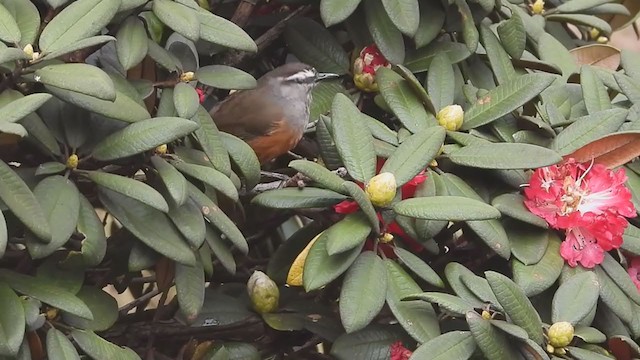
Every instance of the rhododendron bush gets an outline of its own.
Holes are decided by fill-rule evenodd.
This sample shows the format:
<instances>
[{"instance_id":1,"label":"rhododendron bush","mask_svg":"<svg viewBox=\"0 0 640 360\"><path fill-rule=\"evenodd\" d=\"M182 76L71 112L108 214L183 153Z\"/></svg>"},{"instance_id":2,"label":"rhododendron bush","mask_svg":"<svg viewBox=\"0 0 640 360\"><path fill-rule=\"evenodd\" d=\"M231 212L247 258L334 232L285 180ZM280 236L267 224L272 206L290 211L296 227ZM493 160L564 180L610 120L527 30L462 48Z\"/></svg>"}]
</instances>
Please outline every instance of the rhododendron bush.
<instances>
[{"instance_id":1,"label":"rhododendron bush","mask_svg":"<svg viewBox=\"0 0 640 360\"><path fill-rule=\"evenodd\" d=\"M463 360L640 359L640 100L640 53L608 44L619 30L631 28L640 13L637 1L593 0L0 0L0 359L216 359ZM269 95L256 79L282 64L296 60L312 66L319 72L339 75L315 84L309 100L309 118L302 139L292 151L262 164L247 142L218 128L209 112L220 100L255 87ZM256 109L256 97L239 95L235 111ZM275 105L304 110L304 104L290 100ZM297 74L288 77L289 85L309 79ZM260 119L279 113L264 105ZM283 132L269 126L268 133L281 140Z\"/></svg>"}]
</instances>

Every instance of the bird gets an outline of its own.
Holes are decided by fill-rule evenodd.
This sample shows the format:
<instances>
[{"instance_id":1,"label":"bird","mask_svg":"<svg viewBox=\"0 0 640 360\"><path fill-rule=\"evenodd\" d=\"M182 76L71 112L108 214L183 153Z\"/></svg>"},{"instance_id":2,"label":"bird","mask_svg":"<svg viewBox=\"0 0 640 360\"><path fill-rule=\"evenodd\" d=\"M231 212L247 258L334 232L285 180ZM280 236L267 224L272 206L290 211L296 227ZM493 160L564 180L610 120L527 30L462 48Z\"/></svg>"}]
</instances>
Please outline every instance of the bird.
<instances>
[{"instance_id":1,"label":"bird","mask_svg":"<svg viewBox=\"0 0 640 360\"><path fill-rule=\"evenodd\" d=\"M246 90L236 91L214 106L209 112L214 122L220 131L233 135L247 142L256 154L261 165L265 164L278 157L291 151L301 140L308 123L312 91L321 80L340 78L339 74L318 72L313 66L299 62L289 62L268 72L258 79L256 87Z\"/></svg>"}]
</instances>

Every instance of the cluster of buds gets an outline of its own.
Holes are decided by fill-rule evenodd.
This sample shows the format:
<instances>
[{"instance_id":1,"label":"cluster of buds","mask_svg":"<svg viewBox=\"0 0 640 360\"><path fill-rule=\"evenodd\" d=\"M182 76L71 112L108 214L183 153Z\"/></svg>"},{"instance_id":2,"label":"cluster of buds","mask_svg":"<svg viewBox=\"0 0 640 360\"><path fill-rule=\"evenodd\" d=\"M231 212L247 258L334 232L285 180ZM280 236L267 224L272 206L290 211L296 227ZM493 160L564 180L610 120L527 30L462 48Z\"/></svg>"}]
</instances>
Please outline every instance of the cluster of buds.
<instances>
[{"instance_id":1,"label":"cluster of buds","mask_svg":"<svg viewBox=\"0 0 640 360\"><path fill-rule=\"evenodd\" d=\"M183 82L188 82L192 81L196 79L195 74L194 72L190 71L180 74L180 81Z\"/></svg>"},{"instance_id":2,"label":"cluster of buds","mask_svg":"<svg viewBox=\"0 0 640 360\"><path fill-rule=\"evenodd\" d=\"M604 36L602 36L600 31L598 28L592 27L589 31L589 35L591 39L601 44L606 43L609 41L608 37Z\"/></svg>"},{"instance_id":3,"label":"cluster of buds","mask_svg":"<svg viewBox=\"0 0 640 360\"><path fill-rule=\"evenodd\" d=\"M550 326L547 332L548 343L547 344L547 352L558 355L563 356L566 352L565 348L571 343L574 335L574 328L572 324L568 322L557 322Z\"/></svg>"},{"instance_id":4,"label":"cluster of buds","mask_svg":"<svg viewBox=\"0 0 640 360\"><path fill-rule=\"evenodd\" d=\"M71 170L75 170L77 168L79 161L79 159L77 155L75 154L73 154L69 156L66 162L66 167Z\"/></svg>"},{"instance_id":5,"label":"cluster of buds","mask_svg":"<svg viewBox=\"0 0 640 360\"><path fill-rule=\"evenodd\" d=\"M461 128L464 118L464 111L460 105L450 105L445 107L439 111L436 117L438 121L439 125L450 131L456 131Z\"/></svg>"},{"instance_id":6,"label":"cluster of buds","mask_svg":"<svg viewBox=\"0 0 640 360\"><path fill-rule=\"evenodd\" d=\"M357 88L363 91L370 92L378 92L378 86L375 80L376 71L381 67L391 68L391 65L388 60L384 57L375 44L366 47L361 50L358 57L355 61L353 66L354 82Z\"/></svg>"},{"instance_id":7,"label":"cluster of buds","mask_svg":"<svg viewBox=\"0 0 640 360\"><path fill-rule=\"evenodd\" d=\"M34 52L33 46L31 44L27 44L23 49L23 52L32 59L28 60L31 62L33 62L39 59L40 57L40 53L38 52Z\"/></svg>"},{"instance_id":8,"label":"cluster of buds","mask_svg":"<svg viewBox=\"0 0 640 360\"><path fill-rule=\"evenodd\" d=\"M529 6L532 14L539 15L543 14L545 10L544 8L545 4L544 0L536 0L531 4Z\"/></svg>"}]
</instances>

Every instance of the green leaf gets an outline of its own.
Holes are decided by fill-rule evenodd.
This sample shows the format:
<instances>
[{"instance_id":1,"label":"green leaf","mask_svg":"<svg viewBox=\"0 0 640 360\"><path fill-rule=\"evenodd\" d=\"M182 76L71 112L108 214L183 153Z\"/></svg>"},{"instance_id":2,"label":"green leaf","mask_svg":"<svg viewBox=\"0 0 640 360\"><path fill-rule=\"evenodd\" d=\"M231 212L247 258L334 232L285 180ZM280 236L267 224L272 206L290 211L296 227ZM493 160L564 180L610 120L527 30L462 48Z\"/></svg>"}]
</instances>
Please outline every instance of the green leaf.
<instances>
[{"instance_id":1,"label":"green leaf","mask_svg":"<svg viewBox=\"0 0 640 360\"><path fill-rule=\"evenodd\" d=\"M46 342L47 356L51 359L57 359L80 360L80 357L75 348L71 342L66 336L65 334L53 327L47 331Z\"/></svg>"},{"instance_id":2,"label":"green leaf","mask_svg":"<svg viewBox=\"0 0 640 360\"><path fill-rule=\"evenodd\" d=\"M529 300L516 283L502 274L492 271L486 271L485 276L496 297L513 323L525 329L532 340L539 344L543 343L542 323L538 313Z\"/></svg>"},{"instance_id":3,"label":"green leaf","mask_svg":"<svg viewBox=\"0 0 640 360\"><path fill-rule=\"evenodd\" d=\"M0 3L0 40L10 43L19 43L21 39L21 34L20 29L14 18L7 8Z\"/></svg>"},{"instance_id":4,"label":"green leaf","mask_svg":"<svg viewBox=\"0 0 640 360\"><path fill-rule=\"evenodd\" d=\"M607 336L596 328L584 326L576 326L575 329L574 336L588 343L603 343L607 340Z\"/></svg>"},{"instance_id":5,"label":"green leaf","mask_svg":"<svg viewBox=\"0 0 640 360\"><path fill-rule=\"evenodd\" d=\"M486 320L473 310L466 313L466 319L470 330L476 343L486 358L494 360L510 360L518 358L504 334L497 330L495 326L493 326L490 320Z\"/></svg>"},{"instance_id":6,"label":"green leaf","mask_svg":"<svg viewBox=\"0 0 640 360\"><path fill-rule=\"evenodd\" d=\"M567 349L567 353L571 355L574 359L579 360L609 360L612 358L586 349L572 346L568 346ZM604 348L603 351L607 351Z\"/></svg>"},{"instance_id":7,"label":"green leaf","mask_svg":"<svg viewBox=\"0 0 640 360\"><path fill-rule=\"evenodd\" d=\"M447 106L452 104L454 100L455 86L455 76L451 62L446 54L442 53L434 57L429 66L427 78L427 84L428 92L431 96L436 112Z\"/></svg>"},{"instance_id":8,"label":"green leaf","mask_svg":"<svg viewBox=\"0 0 640 360\"><path fill-rule=\"evenodd\" d=\"M562 73L565 78L574 73L577 73L579 69L574 58L564 44L553 36L546 32L542 32L538 39L537 49L540 60L552 64L561 69Z\"/></svg>"},{"instance_id":9,"label":"green leaf","mask_svg":"<svg viewBox=\"0 0 640 360\"><path fill-rule=\"evenodd\" d=\"M444 24L446 17L442 5L438 2L421 2L418 9L420 10L418 30L415 34L414 40L417 49L427 45L437 38ZM431 91L430 95L434 95Z\"/></svg>"},{"instance_id":10,"label":"green leaf","mask_svg":"<svg viewBox=\"0 0 640 360\"><path fill-rule=\"evenodd\" d=\"M564 321L571 322L574 326L578 324L589 315L596 305L598 300L599 294L598 290L599 286L597 277L593 272L587 271L573 276L561 284L553 297L551 318L553 323Z\"/></svg>"},{"instance_id":11,"label":"green leaf","mask_svg":"<svg viewBox=\"0 0 640 360\"><path fill-rule=\"evenodd\" d=\"M0 112L2 115L0 119L4 122L8 122L12 123L20 120L24 118L35 111L39 108L52 97L50 94L42 93L38 93L25 96L11 102L1 108Z\"/></svg>"},{"instance_id":12,"label":"green leaf","mask_svg":"<svg viewBox=\"0 0 640 360\"><path fill-rule=\"evenodd\" d=\"M210 65L201 67L196 71L195 75L198 81L209 86L221 89L233 89L237 90L248 89L254 89L257 85L257 81L252 75L239 69L230 66L222 65Z\"/></svg>"},{"instance_id":13,"label":"green leaf","mask_svg":"<svg viewBox=\"0 0 640 360\"><path fill-rule=\"evenodd\" d=\"M530 212L524 205L524 199L522 195L510 193L506 193L498 196L493 199L491 203L495 208L499 210L502 214L529 224L546 229L548 225L546 221Z\"/></svg>"},{"instance_id":14,"label":"green leaf","mask_svg":"<svg viewBox=\"0 0 640 360\"><path fill-rule=\"evenodd\" d=\"M84 270L68 269L62 268L55 257L49 257L42 262L42 264L36 269L36 277L45 281L49 284L58 288L66 290L73 294L77 294L81 289L84 279Z\"/></svg>"},{"instance_id":15,"label":"green leaf","mask_svg":"<svg viewBox=\"0 0 640 360\"><path fill-rule=\"evenodd\" d=\"M220 135L223 143L229 154L229 156L237 166L244 177L247 189L252 189L260 180L260 164L256 155L252 148L244 141L230 134L220 132ZM224 172L223 169L219 169L219 170Z\"/></svg>"},{"instance_id":16,"label":"green leaf","mask_svg":"<svg viewBox=\"0 0 640 360\"><path fill-rule=\"evenodd\" d=\"M304 287L307 292L318 289L334 280L348 269L360 253L365 242L360 245L350 250L332 256L328 254L327 249L329 239L324 232L315 242L309 251L304 265L303 276L303 281Z\"/></svg>"},{"instance_id":17,"label":"green leaf","mask_svg":"<svg viewBox=\"0 0 640 360\"><path fill-rule=\"evenodd\" d=\"M437 220L462 221L496 219L500 217L499 211L493 207L481 201L459 196L431 196L433 197L412 198L401 201L393 206L394 211L398 214L419 219Z\"/></svg>"},{"instance_id":18,"label":"green leaf","mask_svg":"<svg viewBox=\"0 0 640 360\"><path fill-rule=\"evenodd\" d=\"M567 13L576 12L581 12L585 10L588 10L597 6L607 3L612 2L612 0L584 0L578 1L574 0L570 0L559 5L556 9L556 11L561 12Z\"/></svg>"},{"instance_id":19,"label":"green leaf","mask_svg":"<svg viewBox=\"0 0 640 360\"><path fill-rule=\"evenodd\" d=\"M345 74L349 71L350 67L349 59L342 47L329 31L323 26L309 18L303 17L298 17L288 23L285 29L284 36L287 43L293 54L303 62L313 66L319 71L340 74Z\"/></svg>"},{"instance_id":20,"label":"green leaf","mask_svg":"<svg viewBox=\"0 0 640 360\"><path fill-rule=\"evenodd\" d=\"M2 4L15 20L21 35L19 44L22 48L28 44L34 44L40 25L41 20L39 12L35 4L28 0L3 0Z\"/></svg>"},{"instance_id":21,"label":"green leaf","mask_svg":"<svg viewBox=\"0 0 640 360\"><path fill-rule=\"evenodd\" d=\"M403 125L409 130L415 133L423 130L428 127L436 125L434 121L430 121L425 108L421 101L414 92L409 82L393 70L382 67L376 71L376 79L382 96L387 104L393 111Z\"/></svg>"},{"instance_id":22,"label":"green leaf","mask_svg":"<svg viewBox=\"0 0 640 360\"><path fill-rule=\"evenodd\" d=\"M367 128L363 128L359 121L360 117L360 111L346 95L342 94L337 94L333 100L332 109L333 116L332 120L333 134L337 149L343 162L349 173L355 180L366 183L375 175L376 165L376 157L373 145L373 138Z\"/></svg>"},{"instance_id":23,"label":"green leaf","mask_svg":"<svg viewBox=\"0 0 640 360\"><path fill-rule=\"evenodd\" d=\"M321 17L326 27L329 27L344 21L356 10L361 1L362 0L321 0L320 5L320 11Z\"/></svg>"},{"instance_id":24,"label":"green leaf","mask_svg":"<svg viewBox=\"0 0 640 360\"><path fill-rule=\"evenodd\" d=\"M31 234L27 234L26 239L26 244L30 254L33 259L39 259L50 255L67 242L76 229L77 222L79 214L79 192L73 182L59 175L44 178L34 189L33 194L43 210L51 230L51 241L48 237L44 239L34 239Z\"/></svg>"},{"instance_id":25,"label":"green leaf","mask_svg":"<svg viewBox=\"0 0 640 360\"><path fill-rule=\"evenodd\" d=\"M201 213L200 209L192 200L188 200L183 205L179 206L170 205L170 209L168 215L169 217L193 248L200 248L204 241L206 228L206 223Z\"/></svg>"},{"instance_id":26,"label":"green leaf","mask_svg":"<svg viewBox=\"0 0 640 360\"><path fill-rule=\"evenodd\" d=\"M450 153L449 157L453 163L464 166L488 169L529 169L543 167L555 164L562 161L562 157L554 151L540 146L530 144L518 143L475 143L463 147Z\"/></svg>"},{"instance_id":27,"label":"green leaf","mask_svg":"<svg viewBox=\"0 0 640 360\"><path fill-rule=\"evenodd\" d=\"M482 41L492 69L499 84L507 83L509 80L517 76L513 65L504 47L490 28L486 25L481 25L481 31Z\"/></svg>"},{"instance_id":28,"label":"green leaf","mask_svg":"<svg viewBox=\"0 0 640 360\"><path fill-rule=\"evenodd\" d=\"M415 73L427 71L432 61L437 55L442 54L447 56L452 64L457 63L469 57L471 53L465 45L461 43L445 41L436 41L429 45L412 52L408 52L404 66Z\"/></svg>"},{"instance_id":29,"label":"green leaf","mask_svg":"<svg viewBox=\"0 0 640 360\"><path fill-rule=\"evenodd\" d=\"M235 274L236 270L236 264L232 254L229 247L212 227L208 226L207 225L206 230L205 239L208 245L215 256L220 262L223 267L231 274Z\"/></svg>"},{"instance_id":30,"label":"green leaf","mask_svg":"<svg viewBox=\"0 0 640 360\"><path fill-rule=\"evenodd\" d=\"M592 68L587 65L583 65L580 74L580 80L584 102L587 110L589 114L593 114L605 110L611 109L612 105L607 92L607 89L603 83Z\"/></svg>"},{"instance_id":31,"label":"green leaf","mask_svg":"<svg viewBox=\"0 0 640 360\"><path fill-rule=\"evenodd\" d=\"M496 120L522 106L538 95L545 89L555 80L555 76L537 73L535 74L527 74L516 77L509 81L496 87L477 100L465 113L465 118L461 130L467 130L481 126Z\"/></svg>"},{"instance_id":32,"label":"green leaf","mask_svg":"<svg viewBox=\"0 0 640 360\"><path fill-rule=\"evenodd\" d=\"M630 224L629 224L624 231L623 238L624 240L621 248L632 253L636 255L640 255L640 229Z\"/></svg>"},{"instance_id":33,"label":"green leaf","mask_svg":"<svg viewBox=\"0 0 640 360\"><path fill-rule=\"evenodd\" d=\"M126 347L121 347L109 342L95 334L93 331L79 330L75 329L71 331L71 335L74 340L83 351L92 358L97 359L110 359L133 360L140 360L140 357L132 350Z\"/></svg>"},{"instance_id":34,"label":"green leaf","mask_svg":"<svg viewBox=\"0 0 640 360\"><path fill-rule=\"evenodd\" d=\"M250 202L267 207L283 209L294 208L305 208L324 207L333 205L348 198L346 196L332 191L318 188L306 187L301 189L297 188L287 188L268 191L255 196Z\"/></svg>"},{"instance_id":35,"label":"green leaf","mask_svg":"<svg viewBox=\"0 0 640 360\"><path fill-rule=\"evenodd\" d=\"M189 265L195 263L195 258L193 253L183 239L181 235L162 212L134 199L108 189L104 188L99 190L99 197L102 203L110 214L114 216L120 223L143 243L159 253L178 262Z\"/></svg>"},{"instance_id":36,"label":"green leaf","mask_svg":"<svg viewBox=\"0 0 640 360\"><path fill-rule=\"evenodd\" d=\"M471 52L475 52L478 46L479 42L479 34L475 22L473 14L466 0L454 0L454 3L458 6L458 11L461 15L462 29L462 36L465 43L467 47Z\"/></svg>"},{"instance_id":37,"label":"green leaf","mask_svg":"<svg viewBox=\"0 0 640 360\"><path fill-rule=\"evenodd\" d=\"M198 124L190 120L173 117L159 117L145 120L134 123L110 135L97 144L93 151L93 157L98 160L105 161L128 157L154 148L158 146L175 140L189 134L198 128Z\"/></svg>"},{"instance_id":38,"label":"green leaf","mask_svg":"<svg viewBox=\"0 0 640 360\"><path fill-rule=\"evenodd\" d=\"M394 25L404 34L411 37L415 35L418 29L419 23L419 14L420 16L418 0L382 0L382 3L387 14Z\"/></svg>"},{"instance_id":39,"label":"green leaf","mask_svg":"<svg viewBox=\"0 0 640 360\"><path fill-rule=\"evenodd\" d=\"M125 196L136 200L165 213L169 211L168 204L162 195L152 187L140 181L119 175L104 172L94 171L86 172L87 177L101 187L117 192Z\"/></svg>"},{"instance_id":40,"label":"green leaf","mask_svg":"<svg viewBox=\"0 0 640 360\"><path fill-rule=\"evenodd\" d=\"M419 294L415 294L404 298L403 300L421 300L437 304L440 308L445 310L455 316L460 316L465 314L469 311L473 311L474 304L467 301L457 296L445 293L437 292L426 292Z\"/></svg>"},{"instance_id":41,"label":"green leaf","mask_svg":"<svg viewBox=\"0 0 640 360\"><path fill-rule=\"evenodd\" d=\"M148 43L146 30L142 21L137 16L129 16L122 24L116 35L116 50L118 59L124 70L128 70L141 63L147 54L148 50Z\"/></svg>"},{"instance_id":42,"label":"green leaf","mask_svg":"<svg viewBox=\"0 0 640 360\"><path fill-rule=\"evenodd\" d=\"M366 251L359 255L347 272L342 286L339 301L340 318L347 333L351 333L360 330L369 324L378 314L384 305L387 288L386 270L383 260L378 257L374 252Z\"/></svg>"},{"instance_id":43,"label":"green leaf","mask_svg":"<svg viewBox=\"0 0 640 360\"><path fill-rule=\"evenodd\" d=\"M39 48L43 53L50 53L66 47L91 36L95 35L108 24L116 13L121 3L121 0L78 0L66 7L49 22L42 32L39 39Z\"/></svg>"},{"instance_id":44,"label":"green leaf","mask_svg":"<svg viewBox=\"0 0 640 360\"><path fill-rule=\"evenodd\" d=\"M354 248L362 246L372 230L370 225L363 213L359 212L349 214L326 230L323 234L326 239L326 249L329 256L331 256L348 251Z\"/></svg>"},{"instance_id":45,"label":"green leaf","mask_svg":"<svg viewBox=\"0 0 640 360\"><path fill-rule=\"evenodd\" d=\"M192 9L179 3L168 0L154 0L152 10L155 15L166 25L173 30L191 41L195 42L200 38L201 30L200 22L196 14L198 13Z\"/></svg>"},{"instance_id":46,"label":"green leaf","mask_svg":"<svg viewBox=\"0 0 640 360\"><path fill-rule=\"evenodd\" d=\"M373 205L369 197L362 188L355 183L350 181L345 181L343 184L343 188L356 202L360 208L366 216L372 228L372 231L376 234L380 234L380 222L378 218L376 210Z\"/></svg>"},{"instance_id":47,"label":"green leaf","mask_svg":"<svg viewBox=\"0 0 640 360\"><path fill-rule=\"evenodd\" d=\"M311 103L309 109L309 122L317 121L321 115L325 115L329 113L331 109L332 102L336 94L341 93L349 95L348 94L347 90L340 79L332 80L326 79L317 83L311 92ZM391 130L386 127L390 132Z\"/></svg>"},{"instance_id":48,"label":"green leaf","mask_svg":"<svg viewBox=\"0 0 640 360\"><path fill-rule=\"evenodd\" d=\"M258 51L256 43L253 40L244 30L234 23L222 17L215 15L204 9L199 8L197 12L197 16L200 23L200 39L229 48L255 53Z\"/></svg>"},{"instance_id":49,"label":"green leaf","mask_svg":"<svg viewBox=\"0 0 640 360\"><path fill-rule=\"evenodd\" d=\"M47 85L45 88L52 94L64 101L70 103L79 107L104 116L110 118L127 122L135 122L151 117L145 107L124 93L116 89L116 96L115 101L102 100L92 96Z\"/></svg>"},{"instance_id":50,"label":"green leaf","mask_svg":"<svg viewBox=\"0 0 640 360\"><path fill-rule=\"evenodd\" d=\"M512 260L513 274L513 279L527 296L533 296L541 293L552 286L556 281L560 275L564 262L560 254L560 242L557 235L548 235L553 237L549 240L545 253L542 258L538 263L531 265L526 265L516 259Z\"/></svg>"},{"instance_id":51,"label":"green leaf","mask_svg":"<svg viewBox=\"0 0 640 360\"><path fill-rule=\"evenodd\" d=\"M0 213L0 260L4 255L7 247L8 241L8 230L6 220L4 215L1 210Z\"/></svg>"},{"instance_id":52,"label":"green leaf","mask_svg":"<svg viewBox=\"0 0 640 360\"><path fill-rule=\"evenodd\" d=\"M67 45L61 48L55 50L49 53L42 55L42 58L50 59L54 59L67 54L83 49L91 47L105 43L110 41L114 41L117 39L115 37L106 35L99 35L86 38Z\"/></svg>"},{"instance_id":53,"label":"green leaf","mask_svg":"<svg viewBox=\"0 0 640 360\"><path fill-rule=\"evenodd\" d=\"M157 155L151 157L151 162L158 173L160 179L164 185L174 202L179 206L183 205L186 201L188 197L187 188L187 181L183 175L174 167L161 157Z\"/></svg>"},{"instance_id":54,"label":"green leaf","mask_svg":"<svg viewBox=\"0 0 640 360\"><path fill-rule=\"evenodd\" d=\"M395 253L405 266L411 270L415 274L419 277L426 281L430 284L437 287L444 288L444 283L437 273L427 264L421 259L417 256L410 252L397 246L393 248Z\"/></svg>"},{"instance_id":55,"label":"green leaf","mask_svg":"<svg viewBox=\"0 0 640 360\"><path fill-rule=\"evenodd\" d=\"M220 172L210 167L187 163L183 161L175 161L171 163L181 172L186 175L190 176L203 182L204 183L209 185L234 201L238 201L239 196L236 188L230 179Z\"/></svg>"},{"instance_id":56,"label":"green leaf","mask_svg":"<svg viewBox=\"0 0 640 360\"><path fill-rule=\"evenodd\" d=\"M421 292L420 288L415 282L396 262L389 259L384 259L387 275L387 291L386 300L389 307L396 319L408 334L412 336L417 342L424 343L440 334L440 328L436 314L431 304L420 300L404 301L402 299Z\"/></svg>"},{"instance_id":57,"label":"green leaf","mask_svg":"<svg viewBox=\"0 0 640 360\"><path fill-rule=\"evenodd\" d=\"M368 0L364 2L364 7L366 22L370 33L376 45L387 60L393 64L404 64L405 50L404 41L401 33L389 17L381 0Z\"/></svg>"},{"instance_id":58,"label":"green leaf","mask_svg":"<svg viewBox=\"0 0 640 360\"><path fill-rule=\"evenodd\" d=\"M32 59L21 49L17 48L7 48L4 45L0 54L0 64L12 63L19 60L28 60Z\"/></svg>"},{"instance_id":59,"label":"green leaf","mask_svg":"<svg viewBox=\"0 0 640 360\"><path fill-rule=\"evenodd\" d=\"M64 311L86 319L93 319L91 311L79 298L65 290L51 285L45 280L30 276L21 274L5 269L0 269L0 279L6 283L17 292L31 297Z\"/></svg>"},{"instance_id":60,"label":"green leaf","mask_svg":"<svg viewBox=\"0 0 640 360\"><path fill-rule=\"evenodd\" d=\"M627 272L609 253L605 253L604 259L600 266L620 289L634 302L640 306L640 293Z\"/></svg>"},{"instance_id":61,"label":"green leaf","mask_svg":"<svg viewBox=\"0 0 640 360\"><path fill-rule=\"evenodd\" d=\"M228 176L232 173L229 157L229 153L225 147L225 143L221 133L216 126L210 114L200 105L195 115L192 119L197 122L200 126L195 132L196 137L209 161L217 170ZM242 153L234 155L234 159L237 157L243 158ZM239 165L242 172L245 173L244 165Z\"/></svg>"},{"instance_id":62,"label":"green leaf","mask_svg":"<svg viewBox=\"0 0 640 360\"><path fill-rule=\"evenodd\" d=\"M377 325L371 325L360 331L353 333L344 333L336 339L331 349L331 357L339 360L358 359L377 360L387 360L390 356L390 347L401 335L401 330L396 327Z\"/></svg>"},{"instance_id":63,"label":"green leaf","mask_svg":"<svg viewBox=\"0 0 640 360\"><path fill-rule=\"evenodd\" d=\"M77 265L82 268L98 265L103 259L105 255L107 244L104 226L101 220L98 216L93 206L85 196L80 193L80 204L79 215L77 223L77 232L84 236L80 251L70 251L66 259L60 263L64 266L68 266L72 267Z\"/></svg>"},{"instance_id":64,"label":"green leaf","mask_svg":"<svg viewBox=\"0 0 640 360\"><path fill-rule=\"evenodd\" d=\"M0 301L2 304L2 309L0 312L0 355L5 356L15 356L20 349L23 340L25 329L25 312L19 297L14 292L11 288L4 283L0 281Z\"/></svg>"},{"instance_id":65,"label":"green leaf","mask_svg":"<svg viewBox=\"0 0 640 360\"><path fill-rule=\"evenodd\" d=\"M575 121L558 134L551 143L550 147L555 150L563 156L569 154L594 140L611 133L615 131L620 127L627 117L628 111L620 108L615 108L580 117L574 120Z\"/></svg>"},{"instance_id":66,"label":"green leaf","mask_svg":"<svg viewBox=\"0 0 640 360\"><path fill-rule=\"evenodd\" d=\"M289 163L289 167L294 169L303 174L326 189L338 192L344 192L343 186L344 180L340 177L323 166L314 162L306 160L294 160Z\"/></svg>"},{"instance_id":67,"label":"green leaf","mask_svg":"<svg viewBox=\"0 0 640 360\"><path fill-rule=\"evenodd\" d=\"M522 56L526 47L527 34L525 26L521 16L517 11L512 11L511 18L501 23L497 28L497 32L501 42L508 54L514 59L520 59Z\"/></svg>"},{"instance_id":68,"label":"green leaf","mask_svg":"<svg viewBox=\"0 0 640 360\"><path fill-rule=\"evenodd\" d=\"M113 101L116 99L116 90L112 80L104 71L92 65L77 63L68 63L45 66L35 71L34 78L36 81L50 86L54 86L58 88L83 94L104 100Z\"/></svg>"},{"instance_id":69,"label":"green leaf","mask_svg":"<svg viewBox=\"0 0 640 360\"><path fill-rule=\"evenodd\" d=\"M195 320L203 307L205 296L205 277L204 270L200 262L196 262L196 266L188 266L180 264L176 264L175 273L175 283L178 302L181 313L190 321Z\"/></svg>"},{"instance_id":70,"label":"green leaf","mask_svg":"<svg viewBox=\"0 0 640 360\"><path fill-rule=\"evenodd\" d=\"M225 235L228 240L235 245L240 252L246 255L248 252L248 245L246 240L243 235L237 227L217 205L196 187L192 184L188 182L188 189L190 198L198 205L202 213L206 219Z\"/></svg>"},{"instance_id":71,"label":"green leaf","mask_svg":"<svg viewBox=\"0 0 640 360\"><path fill-rule=\"evenodd\" d=\"M496 327L511 337L515 338L522 341L528 340L528 335L526 331L520 327L503 320L490 319L492 325Z\"/></svg>"},{"instance_id":72,"label":"green leaf","mask_svg":"<svg viewBox=\"0 0 640 360\"><path fill-rule=\"evenodd\" d=\"M549 235L548 231L527 225L514 221L506 221L504 224L509 237L510 245L512 252L517 259L525 265L531 265L536 264L541 260L545 253L549 242Z\"/></svg>"},{"instance_id":73,"label":"green leaf","mask_svg":"<svg viewBox=\"0 0 640 360\"><path fill-rule=\"evenodd\" d=\"M114 325L118 318L118 303L111 295L98 287L84 286L76 296L86 304L91 310L93 314L93 320L88 320L69 314L63 313L63 320L69 325L79 329L98 331L105 331Z\"/></svg>"},{"instance_id":74,"label":"green leaf","mask_svg":"<svg viewBox=\"0 0 640 360\"><path fill-rule=\"evenodd\" d=\"M413 353L409 360L429 359L434 360L448 360L452 359L461 360L467 360L472 356L476 349L476 343L470 331L450 331L436 337L419 346Z\"/></svg>"},{"instance_id":75,"label":"green leaf","mask_svg":"<svg viewBox=\"0 0 640 360\"><path fill-rule=\"evenodd\" d=\"M194 87L183 82L180 82L174 87L173 98L175 108L178 116L182 118L189 119L193 117L196 113L200 107L199 100L199 96Z\"/></svg>"},{"instance_id":76,"label":"green leaf","mask_svg":"<svg viewBox=\"0 0 640 360\"><path fill-rule=\"evenodd\" d=\"M163 47L159 45L152 39L148 39L148 48L147 52L149 57L155 61L158 65L166 69L170 72L175 72L182 71L182 65L177 57L173 54ZM168 88L167 90L173 90Z\"/></svg>"}]
</instances>

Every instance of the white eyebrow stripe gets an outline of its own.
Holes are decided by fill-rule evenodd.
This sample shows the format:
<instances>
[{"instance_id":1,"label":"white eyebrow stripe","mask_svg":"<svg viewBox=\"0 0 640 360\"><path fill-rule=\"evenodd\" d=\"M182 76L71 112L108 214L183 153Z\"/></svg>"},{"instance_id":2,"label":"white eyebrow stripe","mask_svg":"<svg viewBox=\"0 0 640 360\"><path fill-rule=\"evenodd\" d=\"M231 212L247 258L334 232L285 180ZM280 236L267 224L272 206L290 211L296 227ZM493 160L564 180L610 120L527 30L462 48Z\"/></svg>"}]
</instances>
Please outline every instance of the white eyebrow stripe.
<instances>
[{"instance_id":1,"label":"white eyebrow stripe","mask_svg":"<svg viewBox=\"0 0 640 360\"><path fill-rule=\"evenodd\" d=\"M296 73L286 78L285 80L292 81L307 80L305 79L313 78L316 76L314 71L310 69L306 69L304 70Z\"/></svg>"}]
</instances>

